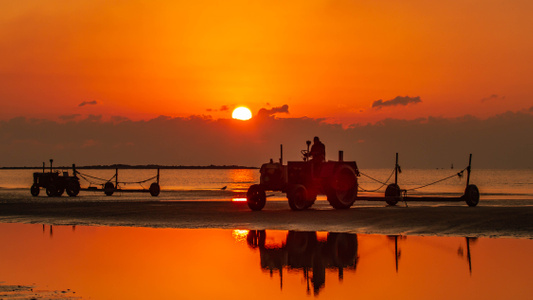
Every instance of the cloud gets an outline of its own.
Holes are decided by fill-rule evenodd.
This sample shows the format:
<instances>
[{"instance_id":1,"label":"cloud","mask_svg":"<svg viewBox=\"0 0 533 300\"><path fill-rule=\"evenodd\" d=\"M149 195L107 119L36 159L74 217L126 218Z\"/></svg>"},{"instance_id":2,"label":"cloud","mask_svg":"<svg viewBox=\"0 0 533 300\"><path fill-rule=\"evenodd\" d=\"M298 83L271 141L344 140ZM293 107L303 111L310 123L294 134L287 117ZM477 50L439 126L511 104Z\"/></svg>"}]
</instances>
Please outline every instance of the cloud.
<instances>
[{"instance_id":1,"label":"cloud","mask_svg":"<svg viewBox=\"0 0 533 300\"><path fill-rule=\"evenodd\" d=\"M121 118L106 120L98 116L79 118L71 122L53 121L41 119L16 118L6 121L0 121L0 135L2 142L0 149L0 166L38 166L44 160L55 158L59 166L75 163L79 165L124 163L133 164L198 165L232 165L258 166L272 158L276 160L279 156L279 145L283 144L285 161L301 161L300 150L305 148L305 141L318 135L326 146L326 159L336 161L338 151L343 149L345 160L356 160L362 171L372 168L392 168L396 151L400 154L400 163L404 169L447 167L452 163L458 168L467 166L469 153L473 154L474 167L479 168L533 168L533 146L527 137L533 130L533 114L525 111L509 112L486 119L480 119L470 116L449 119L431 117L412 120L387 119L375 124L355 125L345 128L338 124L329 124L320 119L306 118L254 118L247 122L235 122L231 119L212 119L196 116L181 118L162 116L149 120L118 122ZM272 110L265 110L264 115L289 111L282 106Z\"/></svg>"},{"instance_id":2,"label":"cloud","mask_svg":"<svg viewBox=\"0 0 533 300\"><path fill-rule=\"evenodd\" d=\"M230 110L232 106L228 105L222 105L219 109L215 109L211 108L206 109L207 112L215 112L219 111L221 112Z\"/></svg>"},{"instance_id":3,"label":"cloud","mask_svg":"<svg viewBox=\"0 0 533 300\"><path fill-rule=\"evenodd\" d=\"M482 97L481 102L494 101L501 101L505 100L505 96L500 96L496 94L493 94L488 97L483 98Z\"/></svg>"},{"instance_id":4,"label":"cloud","mask_svg":"<svg viewBox=\"0 0 533 300\"><path fill-rule=\"evenodd\" d=\"M63 115L59 116L59 119L64 121L68 121L73 120L82 115L78 114L72 114L70 115Z\"/></svg>"},{"instance_id":5,"label":"cloud","mask_svg":"<svg viewBox=\"0 0 533 300\"><path fill-rule=\"evenodd\" d=\"M409 104L414 104L422 102L419 96L415 97L411 97L407 96L403 97L401 96L397 96L396 98L389 100L383 101L382 99L374 101L372 104L372 108L376 108L379 109L383 107L390 106L396 106L401 105L405 106Z\"/></svg>"},{"instance_id":6,"label":"cloud","mask_svg":"<svg viewBox=\"0 0 533 300\"><path fill-rule=\"evenodd\" d=\"M88 105L96 105L97 103L97 101L95 100L91 101L84 101L82 102L77 106L82 107Z\"/></svg>"},{"instance_id":7,"label":"cloud","mask_svg":"<svg viewBox=\"0 0 533 300\"><path fill-rule=\"evenodd\" d=\"M260 117L269 117L275 114L280 113L284 113L289 114L289 106L286 104L283 105L278 107L274 107L271 109L262 108L258 111L257 116Z\"/></svg>"}]
</instances>

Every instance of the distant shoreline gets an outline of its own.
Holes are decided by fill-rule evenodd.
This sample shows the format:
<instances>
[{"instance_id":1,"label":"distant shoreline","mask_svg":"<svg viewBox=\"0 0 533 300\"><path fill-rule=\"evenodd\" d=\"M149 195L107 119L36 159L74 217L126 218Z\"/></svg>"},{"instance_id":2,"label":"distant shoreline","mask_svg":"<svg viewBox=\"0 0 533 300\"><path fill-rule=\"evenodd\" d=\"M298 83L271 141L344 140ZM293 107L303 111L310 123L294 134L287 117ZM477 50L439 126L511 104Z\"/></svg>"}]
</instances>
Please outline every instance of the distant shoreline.
<instances>
[{"instance_id":1,"label":"distant shoreline","mask_svg":"<svg viewBox=\"0 0 533 300\"><path fill-rule=\"evenodd\" d=\"M259 169L258 167L254 167L234 165L220 165L198 166L182 166L154 165L136 165L116 164L111 165L100 165L80 166L76 166L76 169L141 169ZM39 167L0 167L0 170L41 170L44 168L41 166ZM72 169L72 166L54 166L53 169ZM44 170L49 170L48 165Z\"/></svg>"}]
</instances>

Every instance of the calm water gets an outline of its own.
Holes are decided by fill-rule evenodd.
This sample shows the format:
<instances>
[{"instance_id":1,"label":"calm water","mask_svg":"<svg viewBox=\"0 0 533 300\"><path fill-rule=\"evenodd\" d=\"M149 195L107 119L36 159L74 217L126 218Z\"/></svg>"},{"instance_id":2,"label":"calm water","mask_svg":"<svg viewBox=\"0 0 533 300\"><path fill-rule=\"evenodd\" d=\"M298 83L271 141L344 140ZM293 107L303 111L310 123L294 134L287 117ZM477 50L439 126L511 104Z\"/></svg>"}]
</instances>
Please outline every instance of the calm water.
<instances>
[{"instance_id":1,"label":"calm water","mask_svg":"<svg viewBox=\"0 0 533 300\"><path fill-rule=\"evenodd\" d=\"M7 295L1 288L10 285L30 286L41 295L56 295L89 299L251 299L376 299L531 299L533 271L533 240L365 235L312 232L160 229L117 227L50 226L35 224L0 224L0 298Z\"/></svg>"},{"instance_id":2,"label":"calm water","mask_svg":"<svg viewBox=\"0 0 533 300\"><path fill-rule=\"evenodd\" d=\"M237 169L235 170L161 170L160 181L162 192L158 199L165 200L180 200L203 199L215 200L222 199L230 199L243 195L250 185L259 182L259 169ZM482 200L499 199L511 200L524 199L533 199L533 170L498 170L474 169L471 176L470 182L477 185L481 193ZM455 174L461 170L441 169L423 170L404 170L399 176L399 184L402 189L412 189ZM30 195L29 188L32 183L32 172L41 170L0 170L0 188L4 193L12 193L20 195ZM360 193L362 195L383 195L384 189L382 184L371 179L369 177L385 182L390 176L389 183L393 181L392 170L379 169L361 170L366 176L359 177ZM463 177L456 176L440 183L414 191L408 191L409 195L435 194L447 196L463 194L466 182L466 171ZM153 177L157 174L157 170L119 170L119 181L128 183L119 185L124 189L147 189L154 180L140 184L131 182L141 181ZM83 174L110 180L115 175L115 170L80 170ZM100 187L103 182L86 177L92 182L81 179L82 189L90 186ZM133 195L122 193L117 193L111 198L126 197L134 197L151 198L148 194ZM102 195L102 192L82 191L80 197L98 195ZM285 194L273 193L275 199L284 199ZM364 192L377 189L382 187L377 193ZM41 196L46 194L42 191Z\"/></svg>"}]
</instances>

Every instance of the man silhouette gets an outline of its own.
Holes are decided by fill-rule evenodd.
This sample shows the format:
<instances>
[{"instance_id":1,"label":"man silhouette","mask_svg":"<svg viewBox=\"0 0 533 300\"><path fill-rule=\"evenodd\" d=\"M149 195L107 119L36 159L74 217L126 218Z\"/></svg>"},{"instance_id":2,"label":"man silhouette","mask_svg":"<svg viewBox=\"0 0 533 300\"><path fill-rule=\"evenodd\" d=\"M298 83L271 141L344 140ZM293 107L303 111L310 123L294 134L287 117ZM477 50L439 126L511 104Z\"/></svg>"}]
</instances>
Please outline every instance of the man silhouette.
<instances>
[{"instance_id":1,"label":"man silhouette","mask_svg":"<svg viewBox=\"0 0 533 300\"><path fill-rule=\"evenodd\" d=\"M311 161L315 163L315 164L320 163L325 161L325 145L320 141L319 137L315 136L313 144L309 153L309 157L310 155L312 157Z\"/></svg>"}]
</instances>

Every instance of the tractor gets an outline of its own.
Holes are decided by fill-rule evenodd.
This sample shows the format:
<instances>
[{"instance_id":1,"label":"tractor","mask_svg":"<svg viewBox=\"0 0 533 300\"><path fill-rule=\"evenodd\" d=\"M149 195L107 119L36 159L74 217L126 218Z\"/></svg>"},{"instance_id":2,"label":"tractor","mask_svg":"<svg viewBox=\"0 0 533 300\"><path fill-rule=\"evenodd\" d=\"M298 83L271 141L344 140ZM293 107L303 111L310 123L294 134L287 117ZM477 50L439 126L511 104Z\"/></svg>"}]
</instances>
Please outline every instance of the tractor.
<instances>
[{"instance_id":1,"label":"tractor","mask_svg":"<svg viewBox=\"0 0 533 300\"><path fill-rule=\"evenodd\" d=\"M69 196L73 197L77 196L81 188L80 187L79 179L76 175L75 167L73 165L73 176L69 176L68 172L64 172L61 174L57 171L53 172L52 165L53 161L51 158L50 163L50 171L45 173L45 166L43 162L43 172L37 172L33 173L33 184L30 190L31 194L35 197L39 195L40 191L40 188L44 188L46 190L46 194L50 197L59 197L66 191Z\"/></svg>"},{"instance_id":2,"label":"tractor","mask_svg":"<svg viewBox=\"0 0 533 300\"><path fill-rule=\"evenodd\" d=\"M347 209L351 207L357 196L359 172L355 161L343 161L343 152L339 150L339 160L322 162L318 163L308 159L309 155L309 147L311 142L307 140L307 150L302 150L303 161L289 161L286 166L283 163L283 153L281 145L281 156L279 163L271 161L268 163L263 164L260 169L260 184L255 184L250 186L247 192L247 203L250 209L254 211L259 211L263 209L266 203L266 191L280 191L286 194L291 209L297 211L305 210L311 207L319 194L326 195L328 202L336 209Z\"/></svg>"}]
</instances>

